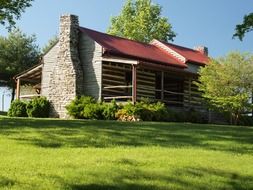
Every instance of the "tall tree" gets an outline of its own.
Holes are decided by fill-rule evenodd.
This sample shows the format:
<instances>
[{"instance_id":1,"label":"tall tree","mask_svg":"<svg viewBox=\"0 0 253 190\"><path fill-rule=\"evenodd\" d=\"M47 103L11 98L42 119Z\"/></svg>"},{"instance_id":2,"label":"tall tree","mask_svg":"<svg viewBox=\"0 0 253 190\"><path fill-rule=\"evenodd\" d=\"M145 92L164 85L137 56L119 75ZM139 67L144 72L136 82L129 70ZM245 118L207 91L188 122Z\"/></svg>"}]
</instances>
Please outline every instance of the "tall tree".
<instances>
[{"instance_id":1,"label":"tall tree","mask_svg":"<svg viewBox=\"0 0 253 190\"><path fill-rule=\"evenodd\" d=\"M38 46L35 44L36 38L34 35L30 36L28 36L20 31L19 29L16 29L9 33L8 37L0 37L0 71L5 74L5 79L8 83L6 84L13 90L12 97L13 100L14 96L15 83L12 78L17 74L25 70L38 63L39 57L40 52Z\"/></svg>"},{"instance_id":2,"label":"tall tree","mask_svg":"<svg viewBox=\"0 0 253 190\"><path fill-rule=\"evenodd\" d=\"M21 13L25 11L25 8L30 7L33 0L0 0L0 24L4 25L9 29L10 29L16 24L15 20L20 18L21 14Z\"/></svg>"},{"instance_id":3,"label":"tall tree","mask_svg":"<svg viewBox=\"0 0 253 190\"><path fill-rule=\"evenodd\" d=\"M253 107L251 101L253 89L253 56L249 54L242 54L238 52L232 52L226 56L215 60L211 60L209 65L200 69L200 75L199 79L200 83L197 83L199 90L204 94L202 94L209 104L210 105L222 111L231 113L234 122L232 123L236 124L241 114L247 112L251 111Z\"/></svg>"},{"instance_id":4,"label":"tall tree","mask_svg":"<svg viewBox=\"0 0 253 190\"><path fill-rule=\"evenodd\" d=\"M110 34L135 40L143 42L149 42L153 39L159 39L157 40L167 41L172 40L176 35L172 28L171 24L168 22L168 18L161 16L162 8L160 5L151 3L151 0L127 0L127 1L119 15L111 18L111 24L107 32Z\"/></svg>"},{"instance_id":5,"label":"tall tree","mask_svg":"<svg viewBox=\"0 0 253 190\"><path fill-rule=\"evenodd\" d=\"M233 37L237 37L242 41L244 37L247 32L253 31L253 13L251 13L249 14L244 16L243 23L241 24L236 25L235 31L235 35L234 33Z\"/></svg>"}]
</instances>

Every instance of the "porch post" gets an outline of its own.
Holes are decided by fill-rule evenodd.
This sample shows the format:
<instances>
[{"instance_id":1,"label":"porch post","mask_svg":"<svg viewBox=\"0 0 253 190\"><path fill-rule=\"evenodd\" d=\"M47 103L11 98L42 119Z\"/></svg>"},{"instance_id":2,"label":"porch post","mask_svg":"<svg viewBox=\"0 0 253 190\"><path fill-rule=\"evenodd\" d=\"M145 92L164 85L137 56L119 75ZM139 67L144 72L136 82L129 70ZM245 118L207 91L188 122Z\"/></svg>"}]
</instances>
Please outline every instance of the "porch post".
<instances>
[{"instance_id":1,"label":"porch post","mask_svg":"<svg viewBox=\"0 0 253 190\"><path fill-rule=\"evenodd\" d=\"M136 73L137 70L136 65L133 64L132 67L132 102L135 103L137 98L136 99L137 95L137 89L136 91L137 87L137 84L136 79L137 79L136 75L137 71Z\"/></svg>"},{"instance_id":2,"label":"porch post","mask_svg":"<svg viewBox=\"0 0 253 190\"><path fill-rule=\"evenodd\" d=\"M17 79L16 88L16 99L20 99L20 81L21 83L20 78Z\"/></svg>"},{"instance_id":3,"label":"porch post","mask_svg":"<svg viewBox=\"0 0 253 190\"><path fill-rule=\"evenodd\" d=\"M164 71L162 71L161 74L161 100L164 100Z\"/></svg>"}]
</instances>

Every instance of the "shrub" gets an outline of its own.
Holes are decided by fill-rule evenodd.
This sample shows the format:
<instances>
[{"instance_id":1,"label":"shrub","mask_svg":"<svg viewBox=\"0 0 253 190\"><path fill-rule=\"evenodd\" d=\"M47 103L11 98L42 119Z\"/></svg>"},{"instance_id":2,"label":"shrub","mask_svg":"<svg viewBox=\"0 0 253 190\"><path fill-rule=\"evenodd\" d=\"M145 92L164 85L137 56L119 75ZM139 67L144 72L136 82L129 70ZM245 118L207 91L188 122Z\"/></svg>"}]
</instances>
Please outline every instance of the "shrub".
<instances>
[{"instance_id":1,"label":"shrub","mask_svg":"<svg viewBox=\"0 0 253 190\"><path fill-rule=\"evenodd\" d=\"M244 115L243 117L242 115L238 123L239 125L248 126L253 126L253 117L252 116Z\"/></svg>"},{"instance_id":2,"label":"shrub","mask_svg":"<svg viewBox=\"0 0 253 190\"><path fill-rule=\"evenodd\" d=\"M96 101L93 97L87 96L80 96L82 97L77 97L68 105L66 107L67 110L69 115L75 118L80 119L103 119L103 113L104 107L103 103L96 102Z\"/></svg>"},{"instance_id":3,"label":"shrub","mask_svg":"<svg viewBox=\"0 0 253 190\"><path fill-rule=\"evenodd\" d=\"M196 109L190 108L191 109L179 112L175 112L175 116L176 120L174 121L178 122L182 122L199 123L206 123L209 121L204 117L203 113L200 112L195 110Z\"/></svg>"},{"instance_id":4,"label":"shrub","mask_svg":"<svg viewBox=\"0 0 253 190\"><path fill-rule=\"evenodd\" d=\"M117 105L115 100L114 99L110 102L112 103L104 103L103 112L103 118L107 120L115 120L116 118L116 114L118 111L120 107L120 106Z\"/></svg>"},{"instance_id":5,"label":"shrub","mask_svg":"<svg viewBox=\"0 0 253 190\"><path fill-rule=\"evenodd\" d=\"M145 99L138 102L135 105L130 102L125 105L124 106L123 108L118 111L116 115L119 120L134 120L153 121L166 121L168 116L168 111L166 105L160 102L154 103L153 103L147 99Z\"/></svg>"},{"instance_id":6,"label":"shrub","mask_svg":"<svg viewBox=\"0 0 253 190\"><path fill-rule=\"evenodd\" d=\"M128 102L128 103L124 105L121 109L118 110L116 114L116 118L121 121L139 121L140 119L140 115L139 115L141 111L139 106L138 108L136 105L132 104L132 102Z\"/></svg>"},{"instance_id":7,"label":"shrub","mask_svg":"<svg viewBox=\"0 0 253 190\"><path fill-rule=\"evenodd\" d=\"M14 100L11 104L10 108L7 115L11 117L27 117L26 102L24 102L20 100Z\"/></svg>"},{"instance_id":8,"label":"shrub","mask_svg":"<svg viewBox=\"0 0 253 190\"><path fill-rule=\"evenodd\" d=\"M103 119L103 103L95 103L97 102L94 103L86 104L84 107L82 112L81 113L82 117L88 119Z\"/></svg>"},{"instance_id":9,"label":"shrub","mask_svg":"<svg viewBox=\"0 0 253 190\"><path fill-rule=\"evenodd\" d=\"M145 121L167 121L168 113L168 109L165 105L164 103L160 102L151 102L150 100L146 99L142 99L140 102L136 103L138 114L139 114L141 119Z\"/></svg>"},{"instance_id":10,"label":"shrub","mask_svg":"<svg viewBox=\"0 0 253 190\"><path fill-rule=\"evenodd\" d=\"M84 107L88 104L92 104L96 102L94 99L94 98L87 96L80 96L82 97L77 97L68 105L66 107L67 110L69 115L77 119L84 119L83 113Z\"/></svg>"},{"instance_id":11,"label":"shrub","mask_svg":"<svg viewBox=\"0 0 253 190\"><path fill-rule=\"evenodd\" d=\"M4 111L0 111L0 115L6 116L7 114L8 113Z\"/></svg>"},{"instance_id":12,"label":"shrub","mask_svg":"<svg viewBox=\"0 0 253 190\"><path fill-rule=\"evenodd\" d=\"M44 118L49 116L50 103L49 102L45 97L37 97L33 99L27 103L27 115L30 117L39 117Z\"/></svg>"}]
</instances>

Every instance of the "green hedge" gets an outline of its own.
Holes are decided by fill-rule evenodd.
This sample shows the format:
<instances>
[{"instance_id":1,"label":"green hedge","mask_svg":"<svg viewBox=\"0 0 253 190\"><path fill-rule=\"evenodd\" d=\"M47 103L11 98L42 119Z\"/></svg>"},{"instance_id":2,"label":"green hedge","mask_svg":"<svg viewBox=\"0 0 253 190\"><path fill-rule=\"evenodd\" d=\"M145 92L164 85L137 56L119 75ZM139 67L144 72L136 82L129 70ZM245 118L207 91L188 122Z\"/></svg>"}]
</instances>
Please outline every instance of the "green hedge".
<instances>
[{"instance_id":1,"label":"green hedge","mask_svg":"<svg viewBox=\"0 0 253 190\"><path fill-rule=\"evenodd\" d=\"M0 111L0 115L7 116L7 112L3 111Z\"/></svg>"},{"instance_id":2,"label":"green hedge","mask_svg":"<svg viewBox=\"0 0 253 190\"><path fill-rule=\"evenodd\" d=\"M13 117L37 117L44 118L49 116L49 111L50 105L48 100L44 97L36 97L30 101L14 100L11 104L10 108L8 112L8 116Z\"/></svg>"},{"instance_id":3,"label":"green hedge","mask_svg":"<svg viewBox=\"0 0 253 190\"><path fill-rule=\"evenodd\" d=\"M27 117L27 108L26 110L27 103L23 101L19 100L15 100L13 101L12 102L10 108L7 115L11 117Z\"/></svg>"},{"instance_id":4,"label":"green hedge","mask_svg":"<svg viewBox=\"0 0 253 190\"><path fill-rule=\"evenodd\" d=\"M176 112L168 108L164 103L158 102L152 102L147 99L143 99L135 104L132 104L132 102L129 102L123 105L124 104L117 105L115 99L110 103L101 102L97 102L94 98L85 96L80 96L82 97L77 97L66 107L68 114L74 118L81 119L89 119L110 120L133 121L163 121L184 122L188 122L205 123L206 121L202 118L200 113L192 109L188 111Z\"/></svg>"},{"instance_id":5,"label":"green hedge","mask_svg":"<svg viewBox=\"0 0 253 190\"><path fill-rule=\"evenodd\" d=\"M116 119L114 114L118 111L118 107L115 101L110 102L112 103L97 102L94 98L87 96L80 96L82 97L77 97L68 105L66 107L68 114L74 118L79 119L97 119L101 120L105 119L108 120L112 120Z\"/></svg>"},{"instance_id":6,"label":"green hedge","mask_svg":"<svg viewBox=\"0 0 253 190\"><path fill-rule=\"evenodd\" d=\"M49 112L50 106L49 101L44 97L36 97L27 103L27 113L28 117L32 117L45 118L49 116Z\"/></svg>"}]
</instances>

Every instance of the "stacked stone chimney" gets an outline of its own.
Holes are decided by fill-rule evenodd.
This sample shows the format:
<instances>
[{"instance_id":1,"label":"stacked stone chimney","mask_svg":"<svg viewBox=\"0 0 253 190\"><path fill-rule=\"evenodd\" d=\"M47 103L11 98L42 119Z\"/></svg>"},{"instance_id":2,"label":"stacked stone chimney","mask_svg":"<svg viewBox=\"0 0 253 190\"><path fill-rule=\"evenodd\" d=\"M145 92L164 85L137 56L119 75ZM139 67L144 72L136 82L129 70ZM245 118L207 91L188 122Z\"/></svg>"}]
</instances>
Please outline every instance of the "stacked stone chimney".
<instances>
[{"instance_id":1,"label":"stacked stone chimney","mask_svg":"<svg viewBox=\"0 0 253 190\"><path fill-rule=\"evenodd\" d=\"M204 46L198 46L193 48L198 51L204 55L208 56L208 48Z\"/></svg>"},{"instance_id":2,"label":"stacked stone chimney","mask_svg":"<svg viewBox=\"0 0 253 190\"><path fill-rule=\"evenodd\" d=\"M59 44L59 49L57 59L57 61L54 66L54 70L51 75L50 84L49 100L51 103L51 111L50 115L53 117L67 118L68 117L66 109L66 105L70 103L74 98L82 93L83 81L83 73L81 65L79 58L78 48L79 34L79 24L78 17L74 15L64 15L60 17L60 21Z\"/></svg>"}]
</instances>

